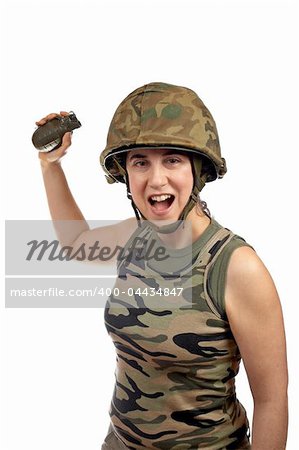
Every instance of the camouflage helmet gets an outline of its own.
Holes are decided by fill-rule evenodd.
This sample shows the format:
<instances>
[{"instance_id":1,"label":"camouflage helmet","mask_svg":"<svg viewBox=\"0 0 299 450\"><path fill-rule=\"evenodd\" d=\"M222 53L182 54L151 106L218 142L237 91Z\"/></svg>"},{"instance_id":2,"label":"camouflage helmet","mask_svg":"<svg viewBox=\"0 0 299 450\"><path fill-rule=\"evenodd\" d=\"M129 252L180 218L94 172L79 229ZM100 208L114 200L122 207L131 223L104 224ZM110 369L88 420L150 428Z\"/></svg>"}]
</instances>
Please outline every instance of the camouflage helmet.
<instances>
[{"instance_id":1,"label":"camouflage helmet","mask_svg":"<svg viewBox=\"0 0 299 450\"><path fill-rule=\"evenodd\" d=\"M134 148L150 148L155 147L178 148L201 158L206 183L224 176L227 170L225 159L221 157L219 140L215 122L210 112L195 92L188 88L160 82L152 82L136 89L127 96L120 104L116 110L109 128L106 147L100 155L100 163L106 174L106 178L109 183L120 182L126 183L126 173L123 164L124 153Z\"/></svg>"}]
</instances>

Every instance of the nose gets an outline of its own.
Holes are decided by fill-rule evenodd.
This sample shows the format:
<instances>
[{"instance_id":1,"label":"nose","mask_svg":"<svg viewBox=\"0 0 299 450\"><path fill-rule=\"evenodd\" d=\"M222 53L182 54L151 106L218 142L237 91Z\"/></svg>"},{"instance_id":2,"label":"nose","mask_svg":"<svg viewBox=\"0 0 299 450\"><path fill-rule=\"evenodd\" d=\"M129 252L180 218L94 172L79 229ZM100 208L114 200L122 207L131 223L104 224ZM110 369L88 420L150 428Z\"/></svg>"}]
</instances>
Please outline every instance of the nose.
<instances>
[{"instance_id":1,"label":"nose","mask_svg":"<svg viewBox=\"0 0 299 450\"><path fill-rule=\"evenodd\" d=\"M151 164L151 168L150 168L148 176L149 176L148 181L150 188L158 190L160 187L165 186L168 182L167 173L167 169L158 161L156 162Z\"/></svg>"}]
</instances>

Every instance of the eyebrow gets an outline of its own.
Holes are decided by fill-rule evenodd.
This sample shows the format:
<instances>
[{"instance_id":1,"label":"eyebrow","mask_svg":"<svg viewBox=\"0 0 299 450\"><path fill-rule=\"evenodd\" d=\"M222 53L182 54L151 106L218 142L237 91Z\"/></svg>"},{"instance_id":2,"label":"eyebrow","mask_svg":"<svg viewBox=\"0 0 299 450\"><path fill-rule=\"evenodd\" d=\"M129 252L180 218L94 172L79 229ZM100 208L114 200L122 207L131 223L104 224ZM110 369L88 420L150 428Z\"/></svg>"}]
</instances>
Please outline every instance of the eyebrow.
<instances>
[{"instance_id":1,"label":"eyebrow","mask_svg":"<svg viewBox=\"0 0 299 450\"><path fill-rule=\"evenodd\" d=\"M184 154L184 151L174 150L171 149L162 154L164 155L163 156L175 155ZM134 159L145 158L148 156L144 154L137 154L137 153L129 157L129 161L132 161Z\"/></svg>"}]
</instances>

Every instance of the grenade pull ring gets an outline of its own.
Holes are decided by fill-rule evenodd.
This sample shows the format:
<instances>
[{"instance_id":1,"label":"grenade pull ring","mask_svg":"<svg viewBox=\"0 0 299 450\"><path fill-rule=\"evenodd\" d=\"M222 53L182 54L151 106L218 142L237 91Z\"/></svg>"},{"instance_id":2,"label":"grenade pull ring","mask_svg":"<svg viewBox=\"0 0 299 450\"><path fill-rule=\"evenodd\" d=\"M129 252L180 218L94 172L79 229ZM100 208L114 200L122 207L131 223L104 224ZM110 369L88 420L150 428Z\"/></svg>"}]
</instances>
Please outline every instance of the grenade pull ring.
<instances>
[{"instance_id":1,"label":"grenade pull ring","mask_svg":"<svg viewBox=\"0 0 299 450\"><path fill-rule=\"evenodd\" d=\"M70 132L77 128L81 127L81 124L78 120L74 112L71 110L68 116L60 116L56 117L43 125L39 126L34 132L32 136L32 142L34 146L38 151L43 152L48 152L52 151L61 146L62 141L63 137L66 132Z\"/></svg>"}]
</instances>

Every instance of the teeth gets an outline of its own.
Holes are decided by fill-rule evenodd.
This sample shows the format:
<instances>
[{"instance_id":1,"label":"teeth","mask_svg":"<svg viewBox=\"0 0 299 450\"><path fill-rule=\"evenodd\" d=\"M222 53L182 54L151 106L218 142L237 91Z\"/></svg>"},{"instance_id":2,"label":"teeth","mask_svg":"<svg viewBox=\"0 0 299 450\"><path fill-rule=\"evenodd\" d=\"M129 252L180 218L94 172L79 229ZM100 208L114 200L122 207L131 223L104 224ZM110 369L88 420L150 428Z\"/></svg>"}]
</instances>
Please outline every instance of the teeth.
<instances>
[{"instance_id":1,"label":"teeth","mask_svg":"<svg viewBox=\"0 0 299 450\"><path fill-rule=\"evenodd\" d=\"M166 195L156 196L149 197L152 199L150 200L154 200L160 202L166 200L166 199L171 197L171 195L167 194Z\"/></svg>"}]
</instances>

